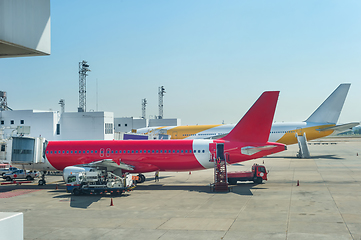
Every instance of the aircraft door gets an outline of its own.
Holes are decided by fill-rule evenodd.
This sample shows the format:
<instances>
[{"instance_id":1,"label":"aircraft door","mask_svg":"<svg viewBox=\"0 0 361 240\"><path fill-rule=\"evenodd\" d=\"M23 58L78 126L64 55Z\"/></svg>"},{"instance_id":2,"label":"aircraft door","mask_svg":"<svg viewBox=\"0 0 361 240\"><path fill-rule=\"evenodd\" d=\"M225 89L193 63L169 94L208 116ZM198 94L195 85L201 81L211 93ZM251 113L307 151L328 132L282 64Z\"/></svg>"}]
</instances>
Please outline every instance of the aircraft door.
<instances>
[{"instance_id":1,"label":"aircraft door","mask_svg":"<svg viewBox=\"0 0 361 240\"><path fill-rule=\"evenodd\" d=\"M209 146L210 156L210 160L208 161L213 162L214 162L217 156L217 144L215 143L210 143Z\"/></svg>"},{"instance_id":2,"label":"aircraft door","mask_svg":"<svg viewBox=\"0 0 361 240\"><path fill-rule=\"evenodd\" d=\"M171 137L173 139L177 139L177 131L173 131Z\"/></svg>"},{"instance_id":3,"label":"aircraft door","mask_svg":"<svg viewBox=\"0 0 361 240\"><path fill-rule=\"evenodd\" d=\"M101 148L100 151L100 157L104 157L104 148Z\"/></svg>"},{"instance_id":4,"label":"aircraft door","mask_svg":"<svg viewBox=\"0 0 361 240\"><path fill-rule=\"evenodd\" d=\"M217 158L219 158L224 161L225 159L224 148L224 144L222 143L217 143Z\"/></svg>"}]
</instances>

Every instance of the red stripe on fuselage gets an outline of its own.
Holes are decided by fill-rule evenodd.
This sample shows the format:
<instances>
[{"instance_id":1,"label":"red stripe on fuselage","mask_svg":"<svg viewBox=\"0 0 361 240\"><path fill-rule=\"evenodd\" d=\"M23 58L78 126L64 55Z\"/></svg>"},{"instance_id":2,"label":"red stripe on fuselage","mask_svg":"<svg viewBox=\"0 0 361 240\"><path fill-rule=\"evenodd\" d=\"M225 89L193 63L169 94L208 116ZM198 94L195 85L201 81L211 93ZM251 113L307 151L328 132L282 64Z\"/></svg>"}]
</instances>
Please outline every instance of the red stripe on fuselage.
<instances>
[{"instance_id":1,"label":"red stripe on fuselage","mask_svg":"<svg viewBox=\"0 0 361 240\"><path fill-rule=\"evenodd\" d=\"M147 172L159 170L164 171L182 171L199 170L204 169L194 156L192 147L193 140L139 140L116 140L106 141L50 141L46 150L46 156L50 164L59 170L63 170L65 167L74 165L85 164L104 159L112 159L116 162L120 160L127 164L135 166L134 172Z\"/></svg>"}]
</instances>

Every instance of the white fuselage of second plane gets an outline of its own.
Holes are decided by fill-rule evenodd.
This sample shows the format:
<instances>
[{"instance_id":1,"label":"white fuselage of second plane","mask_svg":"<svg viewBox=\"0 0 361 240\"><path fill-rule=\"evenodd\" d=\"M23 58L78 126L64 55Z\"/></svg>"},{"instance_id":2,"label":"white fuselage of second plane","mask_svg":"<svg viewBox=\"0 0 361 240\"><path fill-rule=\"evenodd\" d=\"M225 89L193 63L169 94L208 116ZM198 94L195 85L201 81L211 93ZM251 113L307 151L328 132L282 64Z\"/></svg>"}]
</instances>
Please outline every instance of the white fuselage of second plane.
<instances>
[{"instance_id":1,"label":"white fuselage of second plane","mask_svg":"<svg viewBox=\"0 0 361 240\"><path fill-rule=\"evenodd\" d=\"M329 135L333 133L333 130L324 131L320 131L319 129L328 127L335 126L335 124L323 123L301 122L291 122L287 123L283 122L281 123L273 123L272 126L269 139L270 142L277 142L289 145L297 143L296 135L306 135L307 140L311 140ZM138 129L136 133L147 134L161 134L159 133L170 135L172 139L189 139L212 138L216 138L225 135L231 131L235 125L231 124L227 124L223 125L206 125L184 126L155 127Z\"/></svg>"}]
</instances>

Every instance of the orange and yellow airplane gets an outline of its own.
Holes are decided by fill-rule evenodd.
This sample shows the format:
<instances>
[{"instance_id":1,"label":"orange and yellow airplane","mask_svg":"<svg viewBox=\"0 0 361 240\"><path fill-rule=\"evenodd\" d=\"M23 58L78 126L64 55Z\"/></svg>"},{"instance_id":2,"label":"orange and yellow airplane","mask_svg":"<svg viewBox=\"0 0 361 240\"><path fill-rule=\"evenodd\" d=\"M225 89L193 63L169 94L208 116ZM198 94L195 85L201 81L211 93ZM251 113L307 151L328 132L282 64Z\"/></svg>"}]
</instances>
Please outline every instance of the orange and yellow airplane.
<instances>
[{"instance_id":1,"label":"orange and yellow airplane","mask_svg":"<svg viewBox=\"0 0 361 240\"><path fill-rule=\"evenodd\" d=\"M300 122L289 122L273 123L270 132L269 141L281 143L288 145L299 143L298 136L304 136L306 140L311 140L324 137L329 135L336 131L345 131L355 126L359 125L359 122L355 122L339 125L336 124L342 109L346 97L351 84L340 84L336 90L315 110L307 120ZM224 136L233 129L234 125L232 124L219 124L217 125L204 125L182 126L145 127L145 128L137 129L136 133L145 134L163 134L171 136L171 139L188 139L211 138L209 139L219 138Z\"/></svg>"}]
</instances>

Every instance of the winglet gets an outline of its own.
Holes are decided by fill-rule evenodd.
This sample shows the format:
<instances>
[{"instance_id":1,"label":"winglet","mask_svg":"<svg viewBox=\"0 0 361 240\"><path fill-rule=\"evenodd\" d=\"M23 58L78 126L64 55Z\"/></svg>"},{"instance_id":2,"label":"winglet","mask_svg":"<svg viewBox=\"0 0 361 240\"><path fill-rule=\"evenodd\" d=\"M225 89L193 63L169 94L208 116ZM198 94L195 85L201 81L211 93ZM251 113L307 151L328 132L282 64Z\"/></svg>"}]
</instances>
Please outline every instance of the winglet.
<instances>
[{"instance_id":1,"label":"winglet","mask_svg":"<svg viewBox=\"0 0 361 240\"><path fill-rule=\"evenodd\" d=\"M336 124L338 120L340 114L346 97L351 84L347 83L348 84L340 84L336 90L317 108L305 122L331 123L332 123Z\"/></svg>"},{"instance_id":2,"label":"winglet","mask_svg":"<svg viewBox=\"0 0 361 240\"><path fill-rule=\"evenodd\" d=\"M231 132L221 139L229 141L252 142L264 143L268 142L270 132L274 115L277 102L279 94L279 91L267 91L263 93L248 111L238 123L231 131Z\"/></svg>"}]
</instances>

